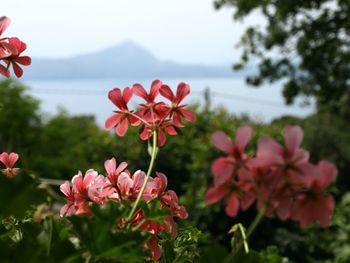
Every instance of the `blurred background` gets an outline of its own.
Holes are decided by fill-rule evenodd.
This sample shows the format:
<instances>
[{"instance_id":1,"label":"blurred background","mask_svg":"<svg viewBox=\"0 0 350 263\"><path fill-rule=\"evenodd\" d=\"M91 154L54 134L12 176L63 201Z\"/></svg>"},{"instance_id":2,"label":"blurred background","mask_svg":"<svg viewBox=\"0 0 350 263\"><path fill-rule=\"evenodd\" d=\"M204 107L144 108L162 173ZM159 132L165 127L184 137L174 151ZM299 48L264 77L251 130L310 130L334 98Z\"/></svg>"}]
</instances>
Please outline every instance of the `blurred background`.
<instances>
[{"instance_id":1,"label":"blurred background","mask_svg":"<svg viewBox=\"0 0 350 263\"><path fill-rule=\"evenodd\" d=\"M282 130L288 123L302 126L305 132L303 147L310 151L314 162L325 159L335 162L339 170L337 181L331 190L338 202L332 228L322 229L317 225L302 231L295 222L282 222L274 218L265 219L251 240L252 247L258 249L265 248L267 244L276 244L282 254L297 262L350 262L350 109L350 2L346 0L285 1L281 0L204 0L180 1L156 0L149 1L39 0L13 0L2 3L2 14L13 19L6 36L18 36L29 45L26 54L33 58L32 65L24 70L24 76L20 81L10 80L0 82L0 149L18 151L21 155L21 164L27 172L44 178L69 179L79 170L96 169L103 172L103 160L116 156L118 161L126 160L132 169L146 169L148 161L145 143L141 143L136 130L132 130L122 139L104 130L103 123L115 108L107 99L107 92L114 87L124 88L138 82L148 89L152 79L160 79L175 89L180 80L189 83L192 91L187 101L197 113L197 122L186 127L179 136L170 138L158 157L157 170L167 173L170 187L176 190L190 213L190 218L181 224L194 225L207 233L206 244L219 244L221 249L229 249L229 237L226 233L233 224L240 222L248 226L256 213L254 207L235 218L227 218L221 205L206 207L203 198L206 190L211 183L210 163L220 154L209 142L210 133L221 129L233 136L238 125L249 124L254 128L254 137L249 146L253 150L260 135L270 135L282 141ZM6 207L23 207L31 200L41 201L38 196L32 196L24 179L16 178L16 191L20 194ZM0 195L12 195L9 189Z\"/></svg>"}]
</instances>

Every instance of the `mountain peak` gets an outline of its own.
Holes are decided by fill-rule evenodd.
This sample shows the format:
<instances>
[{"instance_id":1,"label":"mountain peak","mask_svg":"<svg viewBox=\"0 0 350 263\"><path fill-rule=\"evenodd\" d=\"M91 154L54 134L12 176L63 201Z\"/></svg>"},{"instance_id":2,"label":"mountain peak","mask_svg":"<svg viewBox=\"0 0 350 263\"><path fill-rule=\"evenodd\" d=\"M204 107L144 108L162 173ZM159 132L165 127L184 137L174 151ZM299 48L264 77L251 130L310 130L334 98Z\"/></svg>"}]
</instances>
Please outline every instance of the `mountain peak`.
<instances>
[{"instance_id":1,"label":"mountain peak","mask_svg":"<svg viewBox=\"0 0 350 263\"><path fill-rule=\"evenodd\" d=\"M107 48L103 50L94 52L65 59L55 60L36 59L35 62L27 72L26 77L34 79L46 79L101 78L114 78L141 77L153 78L166 77L196 77L233 76L229 67L202 66L202 65L176 63L176 62L158 60L151 52L139 45L131 41L125 41Z\"/></svg>"}]
</instances>

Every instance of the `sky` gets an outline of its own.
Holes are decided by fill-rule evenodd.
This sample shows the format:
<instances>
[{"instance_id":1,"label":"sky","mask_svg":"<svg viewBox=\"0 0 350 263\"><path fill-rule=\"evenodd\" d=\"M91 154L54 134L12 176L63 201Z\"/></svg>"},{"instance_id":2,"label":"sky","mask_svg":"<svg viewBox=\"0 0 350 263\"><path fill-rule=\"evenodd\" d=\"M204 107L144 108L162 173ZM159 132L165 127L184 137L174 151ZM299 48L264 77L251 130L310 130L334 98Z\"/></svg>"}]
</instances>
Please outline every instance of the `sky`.
<instances>
[{"instance_id":1,"label":"sky","mask_svg":"<svg viewBox=\"0 0 350 263\"><path fill-rule=\"evenodd\" d=\"M196 63L216 65L231 63L239 60L240 51L234 48L245 28L249 24L262 22L262 17L256 14L250 17L243 23L233 21L233 8L214 9L212 0L89 0L12 0L1 2L1 15L6 15L12 19L12 23L4 36L18 36L29 45L27 53L34 57L48 57L55 58L72 56L100 50L127 41L132 41L144 47L153 53L157 58L187 63Z\"/></svg>"}]
</instances>

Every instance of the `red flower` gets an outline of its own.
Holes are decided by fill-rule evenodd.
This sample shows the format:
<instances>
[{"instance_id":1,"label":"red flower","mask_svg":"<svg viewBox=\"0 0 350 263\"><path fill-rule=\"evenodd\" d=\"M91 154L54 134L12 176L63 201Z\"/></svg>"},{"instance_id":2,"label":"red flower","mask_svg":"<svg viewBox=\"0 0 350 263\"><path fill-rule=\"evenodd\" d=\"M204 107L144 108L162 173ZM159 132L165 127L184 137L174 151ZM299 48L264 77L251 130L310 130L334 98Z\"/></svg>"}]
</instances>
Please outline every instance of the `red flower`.
<instances>
[{"instance_id":1,"label":"red flower","mask_svg":"<svg viewBox=\"0 0 350 263\"><path fill-rule=\"evenodd\" d=\"M0 60L9 56L14 52L16 52L16 50L13 46L8 43L8 38L0 38ZM11 21L10 18L6 17L7 16L3 16L1 17L0 18L0 37L6 30L10 24ZM7 69L2 65L0 65L0 74L2 74L7 77L9 77L9 73ZM4 70L5 68L5 72Z\"/></svg>"},{"instance_id":2,"label":"red flower","mask_svg":"<svg viewBox=\"0 0 350 263\"><path fill-rule=\"evenodd\" d=\"M109 92L108 96L112 103L116 105L119 110L114 112L115 114L108 118L105 123L105 127L108 129L112 129L115 128L115 131L118 136L123 136L127 133L129 123L133 125L138 125L140 121L138 119L131 115L127 105L133 95L133 91L128 86L123 90L123 94L119 88L115 88Z\"/></svg>"},{"instance_id":3,"label":"red flower","mask_svg":"<svg viewBox=\"0 0 350 263\"><path fill-rule=\"evenodd\" d=\"M139 116L146 121L150 123L155 123L156 121L160 121L167 113L164 109L163 107L164 103L162 102L156 102L155 100L159 93L159 90L162 84L163 83L159 80L154 80L151 85L151 88L149 93L147 93L147 92L142 85L137 83L133 85L133 91L135 95L140 97L144 99L146 103L147 104L139 104L140 108L137 112L138 117Z\"/></svg>"},{"instance_id":4,"label":"red flower","mask_svg":"<svg viewBox=\"0 0 350 263\"><path fill-rule=\"evenodd\" d=\"M189 122L195 122L196 118L196 117L193 111L186 109L186 105L180 105L180 104L185 97L190 93L190 87L187 83L182 82L178 85L176 94L175 96L169 86L165 85L162 85L160 89L160 94L169 100L170 100L172 104L170 105L165 104L164 107L169 109L169 114L172 115L173 119L174 125L180 127L184 127L184 126L181 121L182 118Z\"/></svg>"},{"instance_id":5,"label":"red flower","mask_svg":"<svg viewBox=\"0 0 350 263\"><path fill-rule=\"evenodd\" d=\"M13 38L8 38L8 44L14 47L16 49L11 52L11 55L6 57L7 58L3 58L3 61L8 65L6 66L12 65L15 74L18 78L22 76L23 75L23 71L21 67L19 65L29 66L31 63L31 58L28 56L21 56L22 52L26 50L26 44L14 36Z\"/></svg>"},{"instance_id":6,"label":"red flower","mask_svg":"<svg viewBox=\"0 0 350 263\"><path fill-rule=\"evenodd\" d=\"M140 131L140 136L141 140L146 140L150 139L153 135L153 131L157 129L157 145L160 147L164 146L164 145L166 141L166 134L171 135L177 135L177 132L175 128L171 121L168 120L160 122L156 122L155 124L149 126L143 124Z\"/></svg>"}]
</instances>

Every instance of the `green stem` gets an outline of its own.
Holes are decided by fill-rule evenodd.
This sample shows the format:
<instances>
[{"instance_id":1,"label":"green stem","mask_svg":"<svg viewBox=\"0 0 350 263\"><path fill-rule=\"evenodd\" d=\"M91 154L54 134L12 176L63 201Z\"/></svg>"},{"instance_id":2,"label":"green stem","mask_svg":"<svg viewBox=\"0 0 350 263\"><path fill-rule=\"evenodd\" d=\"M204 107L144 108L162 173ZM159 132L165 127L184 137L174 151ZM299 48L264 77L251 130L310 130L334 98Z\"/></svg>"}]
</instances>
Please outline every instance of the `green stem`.
<instances>
[{"instance_id":1,"label":"green stem","mask_svg":"<svg viewBox=\"0 0 350 263\"><path fill-rule=\"evenodd\" d=\"M248 229L246 233L246 237L248 241L249 239L249 238L255 230L256 228L260 223L264 217L266 209L266 207L263 207L256 216L251 224Z\"/></svg>"},{"instance_id":2,"label":"green stem","mask_svg":"<svg viewBox=\"0 0 350 263\"><path fill-rule=\"evenodd\" d=\"M153 141L151 157L150 163L148 169L145 180L144 181L140 191L135 202L129 215L126 220L128 222L130 221L134 213L137 208L139 202L140 202L142 195L145 190L148 180L152 171L157 154L157 133L155 129L153 132Z\"/></svg>"},{"instance_id":3,"label":"green stem","mask_svg":"<svg viewBox=\"0 0 350 263\"><path fill-rule=\"evenodd\" d=\"M256 216L246 232L245 236L243 235L242 234L243 239L247 242L249 241L249 237L252 235L256 228L262 220L264 217L266 210L266 206L264 206L259 212ZM236 250L231 253L225 258L224 263L228 263L231 262L235 255L241 250L242 246L244 246L246 253L249 251L248 247L246 247L247 244L243 241L243 243L240 243Z\"/></svg>"}]
</instances>

